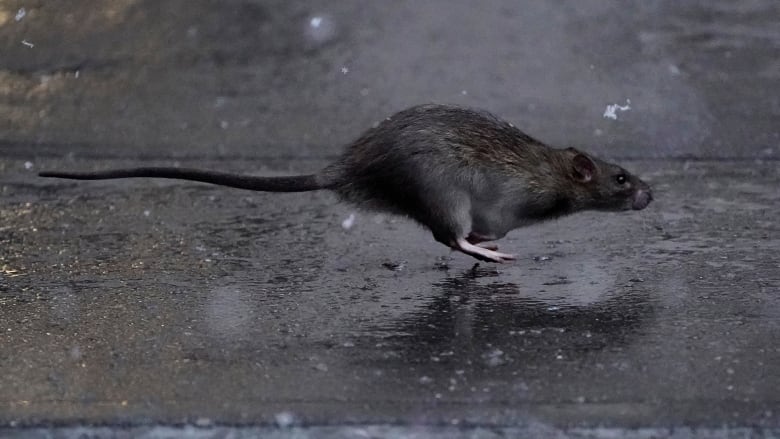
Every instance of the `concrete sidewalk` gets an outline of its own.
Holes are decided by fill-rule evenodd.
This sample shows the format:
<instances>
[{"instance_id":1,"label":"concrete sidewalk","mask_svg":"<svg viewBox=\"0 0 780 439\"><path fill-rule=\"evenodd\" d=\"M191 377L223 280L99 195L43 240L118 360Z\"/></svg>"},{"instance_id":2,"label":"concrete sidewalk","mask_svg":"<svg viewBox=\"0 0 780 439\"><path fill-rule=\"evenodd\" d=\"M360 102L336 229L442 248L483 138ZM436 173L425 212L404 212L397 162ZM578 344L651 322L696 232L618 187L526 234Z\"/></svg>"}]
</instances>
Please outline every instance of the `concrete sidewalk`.
<instances>
[{"instance_id":1,"label":"concrete sidewalk","mask_svg":"<svg viewBox=\"0 0 780 439\"><path fill-rule=\"evenodd\" d=\"M286 195L245 192L192 183L124 181L73 184L39 179L19 161L4 161L1 243L3 248L2 306L3 320L0 390L5 406L0 418L3 425L74 424L137 425L141 424L246 425L289 423L297 425L385 424L415 426L547 427L564 431L574 428L777 427L780 351L777 240L778 162L628 162L655 186L658 201L646 211L624 214L587 213L511 233L500 245L522 255L515 264L480 264L448 251L409 221L359 212L349 231L340 225L353 211L322 192ZM62 164L46 161L41 166L60 168Z\"/></svg>"}]
</instances>

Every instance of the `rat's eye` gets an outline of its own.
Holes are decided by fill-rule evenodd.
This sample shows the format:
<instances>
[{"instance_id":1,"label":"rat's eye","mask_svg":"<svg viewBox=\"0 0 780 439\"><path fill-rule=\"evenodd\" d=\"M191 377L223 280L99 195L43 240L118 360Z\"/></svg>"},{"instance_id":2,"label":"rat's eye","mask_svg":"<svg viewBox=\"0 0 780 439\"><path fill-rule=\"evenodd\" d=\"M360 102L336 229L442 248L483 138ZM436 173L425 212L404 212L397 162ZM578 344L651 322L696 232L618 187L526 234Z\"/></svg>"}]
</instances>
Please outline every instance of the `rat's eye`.
<instances>
[{"instance_id":1,"label":"rat's eye","mask_svg":"<svg viewBox=\"0 0 780 439\"><path fill-rule=\"evenodd\" d=\"M619 175L615 176L615 181L620 185L624 185L626 182L627 184L627 176L624 174L617 174Z\"/></svg>"}]
</instances>

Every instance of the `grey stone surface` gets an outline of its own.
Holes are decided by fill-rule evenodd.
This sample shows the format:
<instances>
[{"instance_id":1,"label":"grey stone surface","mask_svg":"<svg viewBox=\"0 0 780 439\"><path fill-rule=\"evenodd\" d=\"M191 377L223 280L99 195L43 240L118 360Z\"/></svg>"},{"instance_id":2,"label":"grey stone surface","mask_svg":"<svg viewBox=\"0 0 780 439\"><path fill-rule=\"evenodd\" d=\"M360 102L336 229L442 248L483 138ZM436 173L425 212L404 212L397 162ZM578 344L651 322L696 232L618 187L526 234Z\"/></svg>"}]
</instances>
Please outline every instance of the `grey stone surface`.
<instances>
[{"instance_id":1,"label":"grey stone surface","mask_svg":"<svg viewBox=\"0 0 780 439\"><path fill-rule=\"evenodd\" d=\"M473 2L292 2L119 0L108 3L64 1L0 5L0 158L0 426L16 428L1 433L35 436L52 432L18 427L62 426L58 433L78 435L83 424L144 428L160 424L203 427L186 432L220 435L212 428L267 428L275 434L363 434L349 429L373 425L367 434L483 437L539 432L566 437L655 437L771 437L780 425L780 305L778 132L780 125L778 4L772 1L495 3L478 7ZM92 169L141 164L177 164L268 175L309 172L321 167L364 128L408 105L431 100L490 108L538 137L557 145L575 145L615 159L653 184L657 200L645 211L622 214L586 213L514 232L498 244L521 257L515 264L478 264L435 243L428 233L404 219L354 210L327 193L264 194L169 180L70 182L36 178L40 169ZM607 104L626 104L615 120L602 117ZM355 224L346 230L341 223L354 212ZM274 430L288 424L301 430Z\"/></svg>"},{"instance_id":2,"label":"grey stone surface","mask_svg":"<svg viewBox=\"0 0 780 439\"><path fill-rule=\"evenodd\" d=\"M289 413L305 424L376 423L509 425L531 421L560 426L770 426L778 424L778 316L777 163L629 162L654 184L659 200L646 211L624 214L587 213L511 233L500 245L522 255L515 264L474 266L473 260L449 252L416 226L402 219L358 212L353 228L344 231L340 222L353 212L323 193L285 195L246 192L188 183L123 181L80 184L38 179L19 162L6 160L2 217L2 346L0 387L5 405L1 422L195 423L200 417L228 423L272 423L279 414Z\"/></svg>"}]
</instances>

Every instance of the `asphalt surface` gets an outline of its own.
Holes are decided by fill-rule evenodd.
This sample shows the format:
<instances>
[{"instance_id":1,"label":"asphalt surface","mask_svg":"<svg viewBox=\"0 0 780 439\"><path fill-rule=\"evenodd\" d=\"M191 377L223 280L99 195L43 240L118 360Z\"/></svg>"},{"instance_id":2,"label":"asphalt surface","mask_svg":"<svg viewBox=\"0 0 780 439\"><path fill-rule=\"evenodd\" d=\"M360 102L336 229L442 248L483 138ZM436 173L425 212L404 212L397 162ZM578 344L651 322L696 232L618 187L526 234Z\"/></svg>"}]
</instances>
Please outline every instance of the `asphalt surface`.
<instances>
[{"instance_id":1,"label":"asphalt surface","mask_svg":"<svg viewBox=\"0 0 780 439\"><path fill-rule=\"evenodd\" d=\"M110 3L63 1L0 2L0 310L0 434L24 437L132 436L155 437L507 437L770 437L780 435L780 269L778 229L780 202L780 6L774 1L630 2L577 1L550 3L397 2L392 7L363 2L115 1ZM479 264L436 243L430 234L405 219L355 210L328 193L264 194L191 183L154 180L75 182L37 178L41 169L101 169L118 166L175 164L268 175L312 172L327 164L343 145L373 123L406 106L431 100L487 108L553 145L580 147L619 162L653 185L656 200L645 211L620 214L585 213L513 232L498 244L521 257L510 265ZM604 117L613 103L616 118Z\"/></svg>"}]
</instances>

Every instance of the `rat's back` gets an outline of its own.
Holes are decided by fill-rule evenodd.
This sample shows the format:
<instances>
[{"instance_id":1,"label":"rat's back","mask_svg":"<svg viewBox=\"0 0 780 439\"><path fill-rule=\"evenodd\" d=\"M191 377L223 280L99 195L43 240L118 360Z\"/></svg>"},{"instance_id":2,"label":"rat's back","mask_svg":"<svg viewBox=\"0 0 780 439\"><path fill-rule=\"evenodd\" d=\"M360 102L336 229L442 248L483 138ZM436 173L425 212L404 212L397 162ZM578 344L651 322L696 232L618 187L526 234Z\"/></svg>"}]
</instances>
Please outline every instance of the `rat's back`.
<instances>
[{"instance_id":1,"label":"rat's back","mask_svg":"<svg viewBox=\"0 0 780 439\"><path fill-rule=\"evenodd\" d=\"M516 174L528 166L528 159L538 155L548 148L508 123L486 112L453 106L429 104L412 107L395 114L368 131L347 147L341 159L325 171L334 182L331 187L345 200L365 207L391 211L411 216L430 205L432 197L447 197L458 191L464 191L470 194L487 193L497 189L501 175Z\"/></svg>"}]
</instances>

